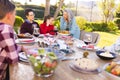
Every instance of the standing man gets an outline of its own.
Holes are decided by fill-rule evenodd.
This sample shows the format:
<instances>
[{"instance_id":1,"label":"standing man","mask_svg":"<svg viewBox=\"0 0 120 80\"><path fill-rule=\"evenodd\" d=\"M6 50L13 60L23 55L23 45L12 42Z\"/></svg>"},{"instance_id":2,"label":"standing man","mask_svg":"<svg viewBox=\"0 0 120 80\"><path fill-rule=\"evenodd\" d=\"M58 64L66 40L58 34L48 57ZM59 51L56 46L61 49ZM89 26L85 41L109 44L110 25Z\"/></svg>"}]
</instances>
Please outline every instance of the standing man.
<instances>
[{"instance_id":1,"label":"standing man","mask_svg":"<svg viewBox=\"0 0 120 80\"><path fill-rule=\"evenodd\" d=\"M8 0L0 0L0 80L9 80L4 78L9 77L7 76L6 75L6 71L8 64L14 64L18 62L18 55L17 44L16 46L14 38L13 23L14 25L16 11L15 10L15 5L13 4Z\"/></svg>"}]
</instances>

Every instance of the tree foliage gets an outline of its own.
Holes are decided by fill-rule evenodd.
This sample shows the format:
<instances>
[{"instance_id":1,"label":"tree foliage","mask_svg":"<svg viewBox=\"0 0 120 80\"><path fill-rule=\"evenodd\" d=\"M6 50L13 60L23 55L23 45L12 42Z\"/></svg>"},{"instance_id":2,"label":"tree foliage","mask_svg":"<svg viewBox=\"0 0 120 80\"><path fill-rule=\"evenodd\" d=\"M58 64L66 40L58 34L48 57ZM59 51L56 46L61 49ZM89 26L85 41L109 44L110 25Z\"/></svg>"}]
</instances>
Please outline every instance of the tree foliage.
<instances>
[{"instance_id":1,"label":"tree foliage","mask_svg":"<svg viewBox=\"0 0 120 80\"><path fill-rule=\"evenodd\" d=\"M101 0L101 1L99 5L102 11L103 15L103 20L106 24L107 23L111 20L111 18L113 15L113 11L115 7L115 0Z\"/></svg>"},{"instance_id":2,"label":"tree foliage","mask_svg":"<svg viewBox=\"0 0 120 80\"><path fill-rule=\"evenodd\" d=\"M115 17L120 18L120 5L119 3L118 7L115 12Z\"/></svg>"}]
</instances>

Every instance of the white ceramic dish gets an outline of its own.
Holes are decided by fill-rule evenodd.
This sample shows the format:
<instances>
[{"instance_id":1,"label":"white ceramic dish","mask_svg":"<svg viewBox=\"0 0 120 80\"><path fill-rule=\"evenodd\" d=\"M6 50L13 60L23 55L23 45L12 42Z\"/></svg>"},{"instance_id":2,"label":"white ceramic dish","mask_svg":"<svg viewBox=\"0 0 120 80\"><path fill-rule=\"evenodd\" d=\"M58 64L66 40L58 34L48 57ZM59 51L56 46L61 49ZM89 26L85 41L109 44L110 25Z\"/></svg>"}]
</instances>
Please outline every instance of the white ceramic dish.
<instances>
[{"instance_id":1,"label":"white ceramic dish","mask_svg":"<svg viewBox=\"0 0 120 80\"><path fill-rule=\"evenodd\" d=\"M102 71L101 68L97 68L96 70L90 71L86 71L76 67L73 62L70 62L69 67L75 71L82 73L92 74L90 73L95 74L100 73Z\"/></svg>"},{"instance_id":2,"label":"white ceramic dish","mask_svg":"<svg viewBox=\"0 0 120 80\"><path fill-rule=\"evenodd\" d=\"M35 40L33 39L16 39L16 41L14 42L19 43L26 43L24 44L29 43L35 43Z\"/></svg>"},{"instance_id":3,"label":"white ceramic dish","mask_svg":"<svg viewBox=\"0 0 120 80\"><path fill-rule=\"evenodd\" d=\"M106 71L105 72L106 67L111 63L108 63L103 66L103 72L104 70L105 74L107 74L107 75L110 79L111 80L120 80L120 77L112 74ZM117 64L120 64L120 62L117 62Z\"/></svg>"},{"instance_id":4,"label":"white ceramic dish","mask_svg":"<svg viewBox=\"0 0 120 80\"><path fill-rule=\"evenodd\" d=\"M82 47L85 45L77 45L77 49L78 48L85 50L90 50L95 51L100 49L96 46L93 47L95 48L90 48Z\"/></svg>"}]
</instances>

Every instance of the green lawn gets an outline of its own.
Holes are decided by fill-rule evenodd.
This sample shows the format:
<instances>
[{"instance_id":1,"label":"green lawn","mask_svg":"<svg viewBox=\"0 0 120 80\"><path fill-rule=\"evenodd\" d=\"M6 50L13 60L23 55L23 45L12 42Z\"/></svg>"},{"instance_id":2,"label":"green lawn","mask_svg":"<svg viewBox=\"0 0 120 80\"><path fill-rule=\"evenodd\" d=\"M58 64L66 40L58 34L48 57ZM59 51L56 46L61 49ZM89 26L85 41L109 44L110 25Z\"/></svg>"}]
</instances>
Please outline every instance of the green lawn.
<instances>
[{"instance_id":1,"label":"green lawn","mask_svg":"<svg viewBox=\"0 0 120 80\"><path fill-rule=\"evenodd\" d=\"M115 42L116 40L120 35L120 31L119 30L116 34L112 33L104 32L96 32L100 34L100 39L97 46L101 47L101 48L105 46L109 46Z\"/></svg>"}]
</instances>

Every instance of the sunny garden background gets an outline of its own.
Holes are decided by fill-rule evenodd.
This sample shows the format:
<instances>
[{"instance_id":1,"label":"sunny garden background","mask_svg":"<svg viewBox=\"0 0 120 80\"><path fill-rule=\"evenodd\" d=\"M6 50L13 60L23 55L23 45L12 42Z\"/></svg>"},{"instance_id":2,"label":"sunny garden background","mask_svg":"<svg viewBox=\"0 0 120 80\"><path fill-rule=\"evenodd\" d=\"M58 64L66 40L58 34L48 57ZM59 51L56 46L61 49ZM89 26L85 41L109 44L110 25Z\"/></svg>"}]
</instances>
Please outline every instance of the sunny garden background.
<instances>
[{"instance_id":1,"label":"sunny garden background","mask_svg":"<svg viewBox=\"0 0 120 80\"><path fill-rule=\"evenodd\" d=\"M79 5L78 3L76 4L70 2L67 4L64 3L64 0L58 0L58 2L54 5L50 5L50 12L48 12L52 15L54 15L55 12L58 7L60 2L63 1L63 4L56 18L55 19L55 23L54 21L55 27L56 25L59 30L60 25L60 21L59 20L61 15L62 17L62 12L61 12L64 8L68 8L68 7L74 12L76 19L77 23L81 30L89 31L92 32L96 32L100 34L100 38L99 42L97 46L101 47L101 48L105 46L109 46L115 42L116 40L120 35L120 6L120 2L116 4L115 1L116 0L103 0L97 2L93 2L89 3L91 4L89 8L87 8L84 6ZM17 8L16 7L17 12L16 19L14 27L16 33L20 26L23 22L25 18L24 11L24 9L28 8L32 8L35 12L35 19L39 24L42 23L43 19L44 16L46 12L45 11L46 6L45 4L37 5L30 5L26 3L24 5L20 3L13 0L11 1L14 2L16 4ZM83 14L90 15L90 17L89 18L82 15ZM96 13L94 10L94 8L97 8L98 10ZM45 1L49 1L51 0L47 0ZM100 15L99 17L97 16ZM76 0L78 1L80 0ZM81 3L80 1L79 3Z\"/></svg>"}]
</instances>

